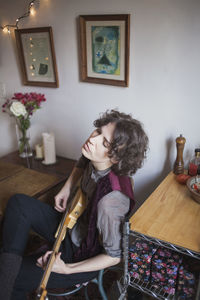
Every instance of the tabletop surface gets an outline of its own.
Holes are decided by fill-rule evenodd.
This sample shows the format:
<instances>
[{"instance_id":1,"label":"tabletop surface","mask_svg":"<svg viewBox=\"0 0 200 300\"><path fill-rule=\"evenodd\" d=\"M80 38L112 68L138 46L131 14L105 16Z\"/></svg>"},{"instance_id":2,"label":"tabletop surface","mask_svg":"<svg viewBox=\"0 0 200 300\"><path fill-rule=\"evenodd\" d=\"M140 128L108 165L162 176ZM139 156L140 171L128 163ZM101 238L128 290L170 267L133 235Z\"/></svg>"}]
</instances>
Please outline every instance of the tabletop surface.
<instances>
[{"instance_id":1,"label":"tabletop surface","mask_svg":"<svg viewBox=\"0 0 200 300\"><path fill-rule=\"evenodd\" d=\"M0 158L0 223L4 213L7 202L10 197L14 194L19 193L24 193L36 197L42 201L52 202L48 199L53 199L54 195L57 193L68 177L71 173L75 165L76 161L68 158L57 156L57 160L55 164L51 165L44 165L41 160L36 160L34 156L28 159L30 169L28 168L27 159L19 157L18 151L15 151Z\"/></svg>"},{"instance_id":2,"label":"tabletop surface","mask_svg":"<svg viewBox=\"0 0 200 300\"><path fill-rule=\"evenodd\" d=\"M171 172L162 182L137 211L130 220L131 226L131 230L141 233L148 236L156 238L169 243L189 249L196 252L200 252L200 205L192 199L186 186L178 183L175 178L175 175Z\"/></svg>"},{"instance_id":3,"label":"tabletop surface","mask_svg":"<svg viewBox=\"0 0 200 300\"><path fill-rule=\"evenodd\" d=\"M75 165L76 161L74 160L63 157L57 156L57 160L55 164L49 165L44 165L41 160L36 160L34 156L34 155L28 159L30 165L30 169L36 170L36 171L44 173L55 174L64 180L66 180L69 175L71 174L72 170ZM14 151L14 152L8 154L0 158L3 163L3 161L5 162L18 165L23 166L27 168L27 159L19 157L19 153L18 151ZM5 171L6 170L2 171L5 172Z\"/></svg>"},{"instance_id":4,"label":"tabletop surface","mask_svg":"<svg viewBox=\"0 0 200 300\"><path fill-rule=\"evenodd\" d=\"M4 180L8 177L23 170L24 168L24 167L20 165L16 165L9 163L5 162L0 159L0 181Z\"/></svg>"},{"instance_id":5,"label":"tabletop surface","mask_svg":"<svg viewBox=\"0 0 200 300\"><path fill-rule=\"evenodd\" d=\"M30 196L39 197L43 193L60 183L61 180L60 177L55 174L46 174L17 165L4 162L0 158L0 171L1 169L0 176L0 213L4 212L7 204L8 199L13 195L17 193L22 193L26 194Z\"/></svg>"}]
</instances>

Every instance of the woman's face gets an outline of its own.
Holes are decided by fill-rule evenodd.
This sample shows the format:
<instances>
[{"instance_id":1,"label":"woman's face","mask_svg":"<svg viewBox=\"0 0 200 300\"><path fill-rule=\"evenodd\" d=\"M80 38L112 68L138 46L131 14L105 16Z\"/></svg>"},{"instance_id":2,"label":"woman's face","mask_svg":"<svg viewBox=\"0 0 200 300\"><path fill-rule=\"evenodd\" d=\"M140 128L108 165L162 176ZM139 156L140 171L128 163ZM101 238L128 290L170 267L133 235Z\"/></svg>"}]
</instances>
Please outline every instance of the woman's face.
<instances>
[{"instance_id":1,"label":"woman's face","mask_svg":"<svg viewBox=\"0 0 200 300\"><path fill-rule=\"evenodd\" d=\"M86 158L90 159L94 167L98 170L103 170L108 168L112 166L112 164L111 160L108 156L108 154L109 148L113 138L113 134L115 129L115 123L108 123L108 124L94 130L82 147L82 153Z\"/></svg>"}]
</instances>

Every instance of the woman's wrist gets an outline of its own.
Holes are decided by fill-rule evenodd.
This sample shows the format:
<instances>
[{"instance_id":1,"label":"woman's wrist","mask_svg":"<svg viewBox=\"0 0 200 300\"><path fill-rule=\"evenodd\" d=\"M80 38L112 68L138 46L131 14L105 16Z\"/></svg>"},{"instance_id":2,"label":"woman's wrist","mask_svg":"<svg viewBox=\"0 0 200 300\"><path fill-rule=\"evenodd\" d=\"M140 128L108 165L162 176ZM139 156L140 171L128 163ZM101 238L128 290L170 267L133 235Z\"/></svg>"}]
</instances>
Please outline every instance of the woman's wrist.
<instances>
[{"instance_id":1,"label":"woman's wrist","mask_svg":"<svg viewBox=\"0 0 200 300\"><path fill-rule=\"evenodd\" d=\"M64 192L69 192L70 194L71 188L71 184L67 182L66 182L62 189Z\"/></svg>"},{"instance_id":2,"label":"woman's wrist","mask_svg":"<svg viewBox=\"0 0 200 300\"><path fill-rule=\"evenodd\" d=\"M66 263L65 266L64 274L69 275L70 274L77 273L77 272L74 267L73 265L76 265L74 264Z\"/></svg>"}]
</instances>

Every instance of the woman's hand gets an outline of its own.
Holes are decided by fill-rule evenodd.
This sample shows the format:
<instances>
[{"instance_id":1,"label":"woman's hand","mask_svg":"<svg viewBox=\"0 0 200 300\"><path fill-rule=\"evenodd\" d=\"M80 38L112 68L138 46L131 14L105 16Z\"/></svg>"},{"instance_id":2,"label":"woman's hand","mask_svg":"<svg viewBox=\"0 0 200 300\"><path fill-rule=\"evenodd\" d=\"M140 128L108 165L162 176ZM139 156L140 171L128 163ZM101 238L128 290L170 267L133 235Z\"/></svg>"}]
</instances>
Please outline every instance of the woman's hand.
<instances>
[{"instance_id":1,"label":"woman's hand","mask_svg":"<svg viewBox=\"0 0 200 300\"><path fill-rule=\"evenodd\" d=\"M55 197L54 200L55 198L55 203L54 207L57 211L61 212L65 211L67 203L68 198L70 194L70 189L65 187L65 185L61 190Z\"/></svg>"},{"instance_id":2,"label":"woman's hand","mask_svg":"<svg viewBox=\"0 0 200 300\"><path fill-rule=\"evenodd\" d=\"M60 258L61 254L61 252L60 252L55 255L55 260L52 268L52 272L58 273L61 274L66 274L66 265L62 259ZM52 252L53 251L47 251L44 255L39 258L38 259L36 265L44 269L46 266L49 258Z\"/></svg>"},{"instance_id":3,"label":"woman's hand","mask_svg":"<svg viewBox=\"0 0 200 300\"><path fill-rule=\"evenodd\" d=\"M71 190L75 185L83 173L83 169L81 168L74 167L71 174L67 180L65 184L61 190L55 197L55 203L54 207L57 211L61 212L65 211L67 204L67 203Z\"/></svg>"}]
</instances>

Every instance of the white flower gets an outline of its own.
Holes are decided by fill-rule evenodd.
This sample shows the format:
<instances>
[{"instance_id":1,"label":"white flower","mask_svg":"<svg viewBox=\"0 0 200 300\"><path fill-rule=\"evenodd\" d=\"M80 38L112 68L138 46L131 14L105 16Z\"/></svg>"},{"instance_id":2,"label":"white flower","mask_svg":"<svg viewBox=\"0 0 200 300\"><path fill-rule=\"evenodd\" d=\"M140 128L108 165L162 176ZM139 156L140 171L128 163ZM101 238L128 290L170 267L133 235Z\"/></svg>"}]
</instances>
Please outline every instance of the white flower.
<instances>
[{"instance_id":1,"label":"white flower","mask_svg":"<svg viewBox=\"0 0 200 300\"><path fill-rule=\"evenodd\" d=\"M10 107L10 111L14 114L13 115L17 117L21 116L25 116L27 112L25 106L20 102L15 101L15 103L14 101Z\"/></svg>"}]
</instances>

